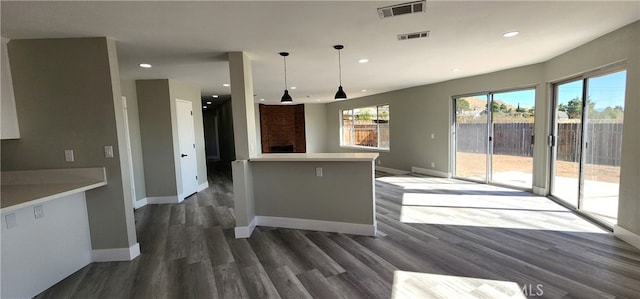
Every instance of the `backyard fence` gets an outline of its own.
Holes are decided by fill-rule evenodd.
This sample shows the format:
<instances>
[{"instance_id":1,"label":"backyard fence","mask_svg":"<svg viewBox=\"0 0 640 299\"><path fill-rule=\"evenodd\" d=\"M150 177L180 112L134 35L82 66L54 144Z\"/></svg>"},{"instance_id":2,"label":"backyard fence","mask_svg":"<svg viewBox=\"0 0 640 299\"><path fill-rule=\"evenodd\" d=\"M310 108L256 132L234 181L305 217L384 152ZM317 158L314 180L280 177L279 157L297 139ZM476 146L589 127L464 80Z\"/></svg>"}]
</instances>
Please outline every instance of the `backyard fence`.
<instances>
[{"instance_id":1,"label":"backyard fence","mask_svg":"<svg viewBox=\"0 0 640 299\"><path fill-rule=\"evenodd\" d=\"M586 132L587 140L585 154L586 163L602 165L619 166L621 157L622 123L612 122L594 122L586 125ZM532 136L534 132L534 123L493 123L493 154L533 157ZM485 153L488 139L486 123L462 123L457 126L456 148L458 152ZM581 143L580 139L582 126L578 123L559 123L557 137L557 160L574 162L578 162Z\"/></svg>"},{"instance_id":2,"label":"backyard fence","mask_svg":"<svg viewBox=\"0 0 640 299\"><path fill-rule=\"evenodd\" d=\"M362 146L389 148L389 122L384 122L376 123L372 121L355 121L355 124L347 123L343 131L343 139L345 144L350 144Z\"/></svg>"}]
</instances>

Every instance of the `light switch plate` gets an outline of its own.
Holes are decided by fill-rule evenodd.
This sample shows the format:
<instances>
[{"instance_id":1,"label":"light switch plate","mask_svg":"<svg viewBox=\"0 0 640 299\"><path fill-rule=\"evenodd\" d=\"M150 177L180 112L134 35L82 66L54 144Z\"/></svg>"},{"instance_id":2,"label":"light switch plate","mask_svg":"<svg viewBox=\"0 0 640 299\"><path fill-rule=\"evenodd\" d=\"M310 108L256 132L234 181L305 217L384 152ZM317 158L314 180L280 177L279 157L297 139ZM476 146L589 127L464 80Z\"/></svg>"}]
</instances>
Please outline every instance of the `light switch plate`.
<instances>
[{"instance_id":1,"label":"light switch plate","mask_svg":"<svg viewBox=\"0 0 640 299\"><path fill-rule=\"evenodd\" d=\"M316 176L321 177L323 176L323 168L321 167L317 167L316 170Z\"/></svg>"},{"instance_id":2,"label":"light switch plate","mask_svg":"<svg viewBox=\"0 0 640 299\"><path fill-rule=\"evenodd\" d=\"M74 162L74 151L71 149L69 149L64 151L65 155L65 161L68 162Z\"/></svg>"},{"instance_id":3,"label":"light switch plate","mask_svg":"<svg viewBox=\"0 0 640 299\"><path fill-rule=\"evenodd\" d=\"M106 159L107 158L112 158L114 157L113 148L112 146L104 146L104 151Z\"/></svg>"}]
</instances>

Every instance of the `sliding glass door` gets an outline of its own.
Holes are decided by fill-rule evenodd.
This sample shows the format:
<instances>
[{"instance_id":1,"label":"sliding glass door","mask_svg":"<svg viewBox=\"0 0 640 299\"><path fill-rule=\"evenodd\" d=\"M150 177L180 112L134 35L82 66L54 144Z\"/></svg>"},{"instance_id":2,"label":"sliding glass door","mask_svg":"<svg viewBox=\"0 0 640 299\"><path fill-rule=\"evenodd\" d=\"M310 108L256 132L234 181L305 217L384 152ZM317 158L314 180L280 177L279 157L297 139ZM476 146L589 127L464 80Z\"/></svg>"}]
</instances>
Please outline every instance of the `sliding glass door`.
<instances>
[{"instance_id":1,"label":"sliding glass door","mask_svg":"<svg viewBox=\"0 0 640 299\"><path fill-rule=\"evenodd\" d=\"M489 113L486 108L488 103L488 95L477 95L473 96L456 98L454 101L455 121L455 176L481 182L486 182L487 176L488 130L487 124L489 117Z\"/></svg>"},{"instance_id":2,"label":"sliding glass door","mask_svg":"<svg viewBox=\"0 0 640 299\"><path fill-rule=\"evenodd\" d=\"M624 118L624 107L626 76L626 70L591 76L555 85L555 95L554 140L552 158L551 194L580 210L611 224L617 224L618 200L622 138L622 129Z\"/></svg>"},{"instance_id":3,"label":"sliding glass door","mask_svg":"<svg viewBox=\"0 0 640 299\"><path fill-rule=\"evenodd\" d=\"M533 132L535 120L535 89L530 89L483 94L454 98L455 124L454 130L455 177L487 183L494 183L527 189L532 189L533 149Z\"/></svg>"}]
</instances>

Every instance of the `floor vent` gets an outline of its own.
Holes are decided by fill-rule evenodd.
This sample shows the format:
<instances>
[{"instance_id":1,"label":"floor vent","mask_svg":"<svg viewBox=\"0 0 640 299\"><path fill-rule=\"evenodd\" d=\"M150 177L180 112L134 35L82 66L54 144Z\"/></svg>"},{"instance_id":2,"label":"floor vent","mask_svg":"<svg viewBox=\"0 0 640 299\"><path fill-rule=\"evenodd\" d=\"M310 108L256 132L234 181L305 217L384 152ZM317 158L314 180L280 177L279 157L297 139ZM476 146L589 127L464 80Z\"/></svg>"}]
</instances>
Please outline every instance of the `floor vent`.
<instances>
[{"instance_id":1,"label":"floor vent","mask_svg":"<svg viewBox=\"0 0 640 299\"><path fill-rule=\"evenodd\" d=\"M402 34L397 35L399 41L400 40L406 40L420 38L426 38L430 36L430 31L424 31L420 32L416 32L412 33Z\"/></svg>"},{"instance_id":2,"label":"floor vent","mask_svg":"<svg viewBox=\"0 0 640 299\"><path fill-rule=\"evenodd\" d=\"M426 0L417 1L395 5L379 8L377 9L379 16L381 19L400 15L409 14L415 13L426 12Z\"/></svg>"}]
</instances>

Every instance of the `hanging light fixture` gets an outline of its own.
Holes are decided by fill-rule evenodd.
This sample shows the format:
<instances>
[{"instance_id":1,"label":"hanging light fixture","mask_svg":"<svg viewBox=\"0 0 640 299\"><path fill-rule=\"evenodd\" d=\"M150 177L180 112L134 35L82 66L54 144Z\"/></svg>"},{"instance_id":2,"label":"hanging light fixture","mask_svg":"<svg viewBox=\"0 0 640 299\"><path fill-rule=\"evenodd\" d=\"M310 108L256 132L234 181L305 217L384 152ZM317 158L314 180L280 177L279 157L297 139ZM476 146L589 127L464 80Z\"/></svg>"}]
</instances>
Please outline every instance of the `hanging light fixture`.
<instances>
[{"instance_id":1,"label":"hanging light fixture","mask_svg":"<svg viewBox=\"0 0 640 299\"><path fill-rule=\"evenodd\" d=\"M285 80L284 81L284 86L285 88L284 93L281 99L281 103L288 104L292 103L292 98L289 94L287 88L287 76L286 61L286 57L290 54L287 52L280 52L279 54L283 57L284 65L284 76Z\"/></svg>"},{"instance_id":2,"label":"hanging light fixture","mask_svg":"<svg viewBox=\"0 0 640 299\"><path fill-rule=\"evenodd\" d=\"M335 95L334 99L347 99L347 95L346 94L343 90L343 88L341 84L341 61L340 50L344 48L344 46L342 45L334 45L334 49L338 50L339 60L339 84L338 90Z\"/></svg>"}]
</instances>

